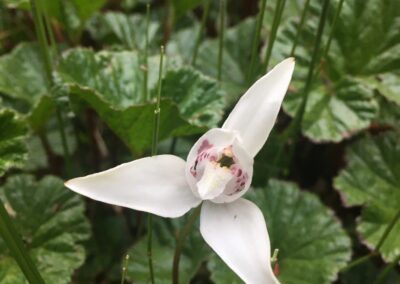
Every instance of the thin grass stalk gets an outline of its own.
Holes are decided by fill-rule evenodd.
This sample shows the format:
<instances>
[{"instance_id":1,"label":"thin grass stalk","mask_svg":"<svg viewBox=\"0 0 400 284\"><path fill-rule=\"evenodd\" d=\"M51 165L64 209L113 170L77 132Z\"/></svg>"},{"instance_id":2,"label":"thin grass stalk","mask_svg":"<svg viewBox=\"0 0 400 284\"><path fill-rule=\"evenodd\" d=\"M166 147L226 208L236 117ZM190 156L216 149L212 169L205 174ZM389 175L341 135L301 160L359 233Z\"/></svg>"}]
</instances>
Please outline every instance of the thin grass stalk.
<instances>
[{"instance_id":1,"label":"thin grass stalk","mask_svg":"<svg viewBox=\"0 0 400 284\"><path fill-rule=\"evenodd\" d=\"M248 69L246 81L248 82L252 80L254 71L254 67L255 61L258 55L259 44L260 40L261 29L263 21L266 6L267 0L262 0L261 5L261 6L257 19L255 31L253 36L252 47L251 57L250 64Z\"/></svg>"},{"instance_id":2,"label":"thin grass stalk","mask_svg":"<svg viewBox=\"0 0 400 284\"><path fill-rule=\"evenodd\" d=\"M221 81L222 75L222 65L223 59L224 39L225 19L226 6L225 1L226 0L220 0L220 14L219 33L219 49L218 54L217 73L217 77L218 81Z\"/></svg>"},{"instance_id":3,"label":"thin grass stalk","mask_svg":"<svg viewBox=\"0 0 400 284\"><path fill-rule=\"evenodd\" d=\"M306 0L304 8L302 12L301 18L299 23L295 38L293 42L293 45L290 54L292 57L295 55L295 51L304 25L306 16L308 11L310 0Z\"/></svg>"},{"instance_id":4,"label":"thin grass stalk","mask_svg":"<svg viewBox=\"0 0 400 284\"><path fill-rule=\"evenodd\" d=\"M172 274L172 283L175 284L179 284L179 266L180 258L186 237L190 233L191 229L198 218L200 214L201 208L201 206L198 206L191 215L185 225L179 233L178 237L177 237L175 249L173 261Z\"/></svg>"},{"instance_id":5,"label":"thin grass stalk","mask_svg":"<svg viewBox=\"0 0 400 284\"><path fill-rule=\"evenodd\" d=\"M159 130L160 118L160 110L161 112L160 106L161 96L162 82L163 66L164 48L165 47L161 46L160 51L160 58L159 73L157 93L156 106L154 112L154 126L153 130L152 149L151 154L153 156L157 155L158 143ZM153 222L152 214L148 214L148 235L147 246L148 262L150 277L150 282L153 284L155 283L154 276L153 262L152 255L152 244Z\"/></svg>"},{"instance_id":6,"label":"thin grass stalk","mask_svg":"<svg viewBox=\"0 0 400 284\"><path fill-rule=\"evenodd\" d=\"M323 57L326 58L328 54L331 44L334 32L337 22L338 19L344 2L344 0L340 0L337 8L336 11L331 28L326 46L325 50L324 51Z\"/></svg>"},{"instance_id":7,"label":"thin grass stalk","mask_svg":"<svg viewBox=\"0 0 400 284\"><path fill-rule=\"evenodd\" d=\"M33 262L30 256L13 224L11 219L8 214L3 204L0 199L0 234L11 253L21 270L30 284L44 284L44 281L41 276L36 266Z\"/></svg>"},{"instance_id":8,"label":"thin grass stalk","mask_svg":"<svg viewBox=\"0 0 400 284\"><path fill-rule=\"evenodd\" d=\"M192 66L195 66L197 58L199 48L201 40L204 34L205 26L207 21L210 5L211 0L204 0L203 3L203 13L202 17L201 24L196 40L193 52L191 63Z\"/></svg>"},{"instance_id":9,"label":"thin grass stalk","mask_svg":"<svg viewBox=\"0 0 400 284\"><path fill-rule=\"evenodd\" d=\"M271 32L269 37L268 44L265 57L264 66L264 70L268 70L269 63L272 53L273 46L276 38L277 30L278 30L281 19L283 12L285 6L286 0L277 0L275 9L274 13L273 24L272 22Z\"/></svg>"},{"instance_id":10,"label":"thin grass stalk","mask_svg":"<svg viewBox=\"0 0 400 284\"><path fill-rule=\"evenodd\" d=\"M147 4L146 9L146 24L145 39L144 58L143 73L144 71L143 88L143 99L144 101L149 100L148 89L148 67L149 69L148 63L148 59L149 39L149 34L150 14L150 4Z\"/></svg>"},{"instance_id":11,"label":"thin grass stalk","mask_svg":"<svg viewBox=\"0 0 400 284\"><path fill-rule=\"evenodd\" d=\"M329 0L324 0L315 41L314 46L311 62L309 66L308 73L305 85L303 89L303 99L300 106L293 119L291 123L287 128L281 135L281 140L284 141L280 145L273 161L272 166L274 172L281 160L284 151L285 143L290 140L296 140L301 132L301 124L304 114L307 103L310 90L317 61L319 60L320 49L322 38L323 31L325 26L329 4ZM295 147L291 147L288 154L291 158Z\"/></svg>"},{"instance_id":12,"label":"thin grass stalk","mask_svg":"<svg viewBox=\"0 0 400 284\"><path fill-rule=\"evenodd\" d=\"M35 0L30 0L31 2L33 17L34 15L35 28L39 43L44 65L46 74L48 90L52 95L52 90L54 86L54 81L52 76L53 64L50 49L48 45L48 41L46 37L43 12L41 9L40 1L38 4ZM70 175L71 164L70 160L69 149L67 141L66 136L62 114L60 109L56 102L56 117L59 131L62 143L63 151L66 163L67 174ZM47 27L48 31L51 27Z\"/></svg>"}]
</instances>

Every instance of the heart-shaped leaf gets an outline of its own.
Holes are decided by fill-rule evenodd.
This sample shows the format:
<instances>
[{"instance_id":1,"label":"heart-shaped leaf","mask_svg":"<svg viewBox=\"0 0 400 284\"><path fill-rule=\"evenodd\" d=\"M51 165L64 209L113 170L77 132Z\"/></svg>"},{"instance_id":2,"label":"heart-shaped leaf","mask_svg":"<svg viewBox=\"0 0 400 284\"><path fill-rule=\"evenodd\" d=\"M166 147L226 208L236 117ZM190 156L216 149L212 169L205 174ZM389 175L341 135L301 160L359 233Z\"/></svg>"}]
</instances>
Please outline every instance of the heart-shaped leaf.
<instances>
[{"instance_id":1,"label":"heart-shaped leaf","mask_svg":"<svg viewBox=\"0 0 400 284\"><path fill-rule=\"evenodd\" d=\"M348 165L334 181L335 187L342 193L345 204L349 206L364 205L361 217L358 223L357 229L363 239L370 248L375 248L379 242L385 231L394 219L399 210L400 198L400 163L399 165L400 154L399 133L394 132L389 134L383 134L373 138L365 138L350 146L347 155ZM400 247L400 222L396 222L394 226L379 250L383 258L387 261L392 261L399 255Z\"/></svg>"},{"instance_id":2,"label":"heart-shaped leaf","mask_svg":"<svg viewBox=\"0 0 400 284\"><path fill-rule=\"evenodd\" d=\"M55 177L48 176L37 182L33 176L23 175L10 177L0 191L0 196L11 217L13 222L25 243L31 255L46 283L62 284L71 282L72 273L83 263L85 256L85 251L80 242L89 238L89 225L84 215L84 204L81 198L64 187L63 181ZM23 284L27 281L10 254L0 238L0 282L6 284Z\"/></svg>"},{"instance_id":3,"label":"heart-shaped leaf","mask_svg":"<svg viewBox=\"0 0 400 284\"><path fill-rule=\"evenodd\" d=\"M272 250L279 249L278 261L274 269L281 283L290 284L306 283L311 284L331 283L336 279L338 271L345 266L351 255L351 244L349 238L334 215L333 211L323 205L319 199L311 193L301 192L295 184L275 180L271 180L266 188L253 190L247 197L259 206L265 216L270 237ZM243 283L232 272L228 271L225 264L220 259L213 259L208 266L211 271L211 278L217 283Z\"/></svg>"}]
</instances>

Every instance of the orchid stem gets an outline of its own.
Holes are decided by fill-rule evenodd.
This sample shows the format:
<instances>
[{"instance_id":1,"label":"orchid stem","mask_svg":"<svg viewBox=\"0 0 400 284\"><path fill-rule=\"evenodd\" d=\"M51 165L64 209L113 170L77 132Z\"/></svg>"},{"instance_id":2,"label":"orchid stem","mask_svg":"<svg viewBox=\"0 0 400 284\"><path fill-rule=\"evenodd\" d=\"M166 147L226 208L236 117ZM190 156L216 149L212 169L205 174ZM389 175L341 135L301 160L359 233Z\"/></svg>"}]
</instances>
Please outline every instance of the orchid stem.
<instances>
[{"instance_id":1,"label":"orchid stem","mask_svg":"<svg viewBox=\"0 0 400 284\"><path fill-rule=\"evenodd\" d=\"M254 69L253 71L256 58L258 55L259 42L260 40L261 29L263 21L265 10L267 0L262 0L260 9L259 14L257 18L256 26L253 38L251 58L249 68L247 74L247 83L248 81L252 80Z\"/></svg>"},{"instance_id":2,"label":"orchid stem","mask_svg":"<svg viewBox=\"0 0 400 284\"><path fill-rule=\"evenodd\" d=\"M122 273L121 280L121 284L124 284L125 282L126 276L126 272L128 264L129 258L129 254L127 254L124 259L123 262Z\"/></svg>"},{"instance_id":3,"label":"orchid stem","mask_svg":"<svg viewBox=\"0 0 400 284\"><path fill-rule=\"evenodd\" d=\"M144 63L143 70L144 74L143 83L143 101L145 101L149 99L148 94L148 58L149 38L149 33L150 13L150 4L146 4L146 24L145 39L144 58Z\"/></svg>"},{"instance_id":4,"label":"orchid stem","mask_svg":"<svg viewBox=\"0 0 400 284\"><path fill-rule=\"evenodd\" d=\"M190 232L191 229L198 218L199 215L201 210L201 206L198 206L191 215L185 225L179 233L178 238L177 236L175 251L173 260L172 277L172 283L175 284L179 284L179 266L180 258L186 237Z\"/></svg>"},{"instance_id":5,"label":"orchid stem","mask_svg":"<svg viewBox=\"0 0 400 284\"><path fill-rule=\"evenodd\" d=\"M392 230L397 223L400 219L400 210L398 210L398 211L393 218L386 228L384 232L378 242L374 250L368 254L357 259L349 263L342 271L343 272L348 270L365 262L376 255L377 255L379 250L383 245Z\"/></svg>"},{"instance_id":6,"label":"orchid stem","mask_svg":"<svg viewBox=\"0 0 400 284\"><path fill-rule=\"evenodd\" d=\"M302 32L305 21L305 18L308 11L310 0L306 0L304 7L298 27L295 38L293 42L293 45L290 54L291 58L292 57L295 55L295 51L299 40L300 38L301 32Z\"/></svg>"},{"instance_id":7,"label":"orchid stem","mask_svg":"<svg viewBox=\"0 0 400 284\"><path fill-rule=\"evenodd\" d=\"M273 46L275 41L277 32L281 19L283 12L285 6L286 0L277 0L275 9L273 21L267 47L264 65L264 70L268 70L268 67L269 63L272 53Z\"/></svg>"},{"instance_id":8,"label":"orchid stem","mask_svg":"<svg viewBox=\"0 0 400 284\"><path fill-rule=\"evenodd\" d=\"M323 57L326 58L328 54L333 36L333 35L337 21L339 17L344 1L345 0L340 0L340 1L337 8L333 21L331 29L329 35L325 50L324 51Z\"/></svg>"},{"instance_id":9,"label":"orchid stem","mask_svg":"<svg viewBox=\"0 0 400 284\"><path fill-rule=\"evenodd\" d=\"M52 74L53 66L52 59L50 53L50 49L48 45L48 41L46 37L45 28L43 19L44 19L42 8L42 5L40 4L40 0L31 0L31 6L35 24L35 28L39 43L45 69L47 81L48 90L51 95L54 86L54 82ZM63 149L66 165L67 174L70 174L71 165L68 145L65 132L63 119L61 111L59 107L56 102L56 117L57 121ZM47 27L48 32L52 27Z\"/></svg>"},{"instance_id":10,"label":"orchid stem","mask_svg":"<svg viewBox=\"0 0 400 284\"><path fill-rule=\"evenodd\" d=\"M205 27L207 21L210 5L210 0L204 0L203 7L203 13L202 17L201 24L196 40L192 57L191 64L193 66L195 66L197 58L200 42L204 33Z\"/></svg>"},{"instance_id":11,"label":"orchid stem","mask_svg":"<svg viewBox=\"0 0 400 284\"><path fill-rule=\"evenodd\" d=\"M225 15L226 9L225 4L225 0L220 0L220 12L219 10L220 16L219 35L219 47L218 56L217 75L218 81L221 81L222 73L223 52L224 46L224 39L225 19Z\"/></svg>"},{"instance_id":12,"label":"orchid stem","mask_svg":"<svg viewBox=\"0 0 400 284\"><path fill-rule=\"evenodd\" d=\"M34 284L45 284L37 268L33 262L20 237L14 226L10 217L5 209L3 204L0 199L0 234L15 260L19 266L29 283Z\"/></svg>"},{"instance_id":13,"label":"orchid stem","mask_svg":"<svg viewBox=\"0 0 400 284\"><path fill-rule=\"evenodd\" d=\"M155 117L154 120L153 136L152 143L152 150L151 152L152 156L157 155L158 143L159 130L160 118L160 111L161 92L162 84L163 64L164 50L164 46L160 46L160 60L159 71L158 86L157 93L156 106L154 112ZM152 214L148 214L148 234L147 247L148 261L150 277L150 283L155 284L154 275L153 265L152 252L152 244L153 222Z\"/></svg>"}]
</instances>

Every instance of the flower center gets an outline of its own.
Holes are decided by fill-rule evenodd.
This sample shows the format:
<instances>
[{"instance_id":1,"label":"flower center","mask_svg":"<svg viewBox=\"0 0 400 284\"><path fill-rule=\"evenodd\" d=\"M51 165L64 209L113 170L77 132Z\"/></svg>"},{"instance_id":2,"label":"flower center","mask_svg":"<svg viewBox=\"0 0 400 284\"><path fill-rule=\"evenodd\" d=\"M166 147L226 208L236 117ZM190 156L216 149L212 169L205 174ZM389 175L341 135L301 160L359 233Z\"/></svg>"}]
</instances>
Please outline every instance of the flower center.
<instances>
[{"instance_id":1,"label":"flower center","mask_svg":"<svg viewBox=\"0 0 400 284\"><path fill-rule=\"evenodd\" d=\"M233 146L231 145L222 149L215 147L206 140L200 145L197 153L197 157L190 168L190 172L196 183L196 190L200 198L207 200L212 200L221 196L232 196L244 190L249 181L250 183L249 176L242 167L238 158L233 151Z\"/></svg>"}]
</instances>

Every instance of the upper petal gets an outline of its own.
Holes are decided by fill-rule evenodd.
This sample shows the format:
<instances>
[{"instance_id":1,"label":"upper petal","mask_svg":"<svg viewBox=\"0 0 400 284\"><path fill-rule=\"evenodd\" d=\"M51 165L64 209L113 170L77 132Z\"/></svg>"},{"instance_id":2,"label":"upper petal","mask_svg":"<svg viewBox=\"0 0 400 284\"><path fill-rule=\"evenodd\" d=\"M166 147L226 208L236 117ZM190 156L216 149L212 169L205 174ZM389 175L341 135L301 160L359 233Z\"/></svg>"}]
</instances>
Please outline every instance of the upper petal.
<instances>
[{"instance_id":1,"label":"upper petal","mask_svg":"<svg viewBox=\"0 0 400 284\"><path fill-rule=\"evenodd\" d=\"M180 217L192 208L197 206L201 201L193 195L186 181L185 174L185 161L178 157L171 155L159 155L140 159L127 163L121 165L106 171L67 181L65 185L72 190L93 199L107 203L130 208L151 213L165 217Z\"/></svg>"},{"instance_id":2,"label":"upper petal","mask_svg":"<svg viewBox=\"0 0 400 284\"><path fill-rule=\"evenodd\" d=\"M200 223L200 231L205 240L230 268L247 284L274 284L279 283L272 270L270 262L270 242L264 218L259 208L250 201L243 199L239 199L231 203L217 204L210 202L204 202L202 207Z\"/></svg>"},{"instance_id":3,"label":"upper petal","mask_svg":"<svg viewBox=\"0 0 400 284\"><path fill-rule=\"evenodd\" d=\"M240 134L244 147L249 151L249 155L255 156L265 143L274 124L291 79L295 63L294 58L288 58L277 65L267 74L254 83L241 98L232 111L223 125L223 129L237 130Z\"/></svg>"}]
</instances>

